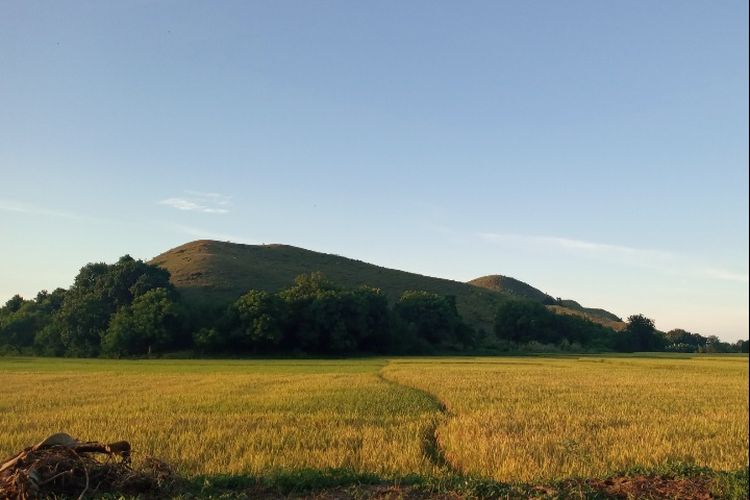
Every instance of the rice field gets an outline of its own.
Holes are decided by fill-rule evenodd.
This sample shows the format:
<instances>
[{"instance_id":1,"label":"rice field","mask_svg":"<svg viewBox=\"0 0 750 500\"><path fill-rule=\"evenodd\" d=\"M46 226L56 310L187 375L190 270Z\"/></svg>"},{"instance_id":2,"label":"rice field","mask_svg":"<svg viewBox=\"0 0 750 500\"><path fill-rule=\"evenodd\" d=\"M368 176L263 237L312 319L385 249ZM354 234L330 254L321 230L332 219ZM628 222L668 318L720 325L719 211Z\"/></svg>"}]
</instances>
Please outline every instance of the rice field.
<instances>
[{"instance_id":1,"label":"rice field","mask_svg":"<svg viewBox=\"0 0 750 500\"><path fill-rule=\"evenodd\" d=\"M461 472L502 481L540 482L573 477L600 477L616 471L638 467L654 468L669 462L705 466L718 470L733 470L748 465L748 358L588 358L536 358L475 361L419 361L394 363L383 369L386 377L433 394L445 404L449 415L437 429L438 440L448 462Z\"/></svg>"},{"instance_id":2,"label":"rice field","mask_svg":"<svg viewBox=\"0 0 750 500\"><path fill-rule=\"evenodd\" d=\"M329 360L257 360L235 361L203 360L70 360L35 358L0 358L0 455L9 455L61 430L84 440L129 440L139 457L156 456L172 463L185 475L238 474L267 475L282 471L336 468L377 475L386 479L415 475L433 477L462 475L508 482L540 482L575 477L600 477L624 469L678 462L733 471L748 465L748 357L637 357L412 358Z\"/></svg>"}]
</instances>

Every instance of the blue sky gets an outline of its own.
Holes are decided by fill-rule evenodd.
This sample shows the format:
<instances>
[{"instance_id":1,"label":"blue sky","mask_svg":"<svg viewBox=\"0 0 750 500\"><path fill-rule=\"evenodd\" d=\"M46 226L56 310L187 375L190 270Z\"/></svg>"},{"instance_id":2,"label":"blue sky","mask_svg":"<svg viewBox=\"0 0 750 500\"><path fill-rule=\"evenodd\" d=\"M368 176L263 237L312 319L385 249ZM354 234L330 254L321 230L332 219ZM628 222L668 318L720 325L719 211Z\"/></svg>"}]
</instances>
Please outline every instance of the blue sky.
<instances>
[{"instance_id":1,"label":"blue sky","mask_svg":"<svg viewBox=\"0 0 750 500\"><path fill-rule=\"evenodd\" d=\"M748 337L748 11L742 1L576 1L366 2L334 1L172 2L0 2L0 300L70 284L78 269L88 261L112 261L125 252L145 259L192 239L209 238L249 243L286 243L431 275L463 280L494 273L515 276L552 294L627 315L640 312L654 318L659 329L682 328L731 340Z\"/></svg>"}]
</instances>

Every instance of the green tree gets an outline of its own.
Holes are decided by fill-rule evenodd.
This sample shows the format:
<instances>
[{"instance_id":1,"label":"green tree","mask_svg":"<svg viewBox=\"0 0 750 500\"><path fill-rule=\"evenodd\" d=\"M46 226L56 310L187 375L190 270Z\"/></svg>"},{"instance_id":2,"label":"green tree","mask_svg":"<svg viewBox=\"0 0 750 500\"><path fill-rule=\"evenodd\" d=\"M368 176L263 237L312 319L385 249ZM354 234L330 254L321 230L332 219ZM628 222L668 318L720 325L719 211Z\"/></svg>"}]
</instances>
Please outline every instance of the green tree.
<instances>
[{"instance_id":1,"label":"green tree","mask_svg":"<svg viewBox=\"0 0 750 500\"><path fill-rule=\"evenodd\" d=\"M87 294L69 293L55 319L59 329L59 335L67 355L81 357L93 357L98 355L100 351L101 338L108 326L111 313L110 308L103 298Z\"/></svg>"},{"instance_id":2,"label":"green tree","mask_svg":"<svg viewBox=\"0 0 750 500\"><path fill-rule=\"evenodd\" d=\"M169 294L175 293L173 287L169 282L169 272L125 255L114 264L90 263L82 267L75 279L73 285L65 295L62 305L54 323L59 327L59 336L67 354L77 356L95 356L99 354L103 337L108 330L110 322L121 309L130 306L135 299L147 294L151 290L160 289ZM115 323L115 328L124 328L128 311L124 311ZM123 330L121 336L128 336ZM45 340L52 337L44 335Z\"/></svg>"},{"instance_id":3,"label":"green tree","mask_svg":"<svg viewBox=\"0 0 750 500\"><path fill-rule=\"evenodd\" d=\"M286 304L278 295L263 291L252 290L241 297L233 304L233 311L237 318L239 327L241 344L254 350L274 348L282 342L287 318Z\"/></svg>"},{"instance_id":4,"label":"green tree","mask_svg":"<svg viewBox=\"0 0 750 500\"><path fill-rule=\"evenodd\" d=\"M641 314L628 316L626 332L629 338L630 346L633 351L650 351L657 350L658 346L658 339L656 333L654 321Z\"/></svg>"},{"instance_id":5,"label":"green tree","mask_svg":"<svg viewBox=\"0 0 750 500\"><path fill-rule=\"evenodd\" d=\"M749 353L750 343L748 340L738 340L735 345L735 350L736 352L745 353Z\"/></svg>"},{"instance_id":6,"label":"green tree","mask_svg":"<svg viewBox=\"0 0 750 500\"><path fill-rule=\"evenodd\" d=\"M163 288L157 288L144 293L135 299L131 306L122 307L112 318L108 329L102 340L102 348L106 354L115 356L160 353L176 346L180 327L180 312L169 291Z\"/></svg>"},{"instance_id":7,"label":"green tree","mask_svg":"<svg viewBox=\"0 0 750 500\"><path fill-rule=\"evenodd\" d=\"M20 295L16 294L8 300L5 304L4 309L6 313L13 313L18 311L26 302Z\"/></svg>"},{"instance_id":8,"label":"green tree","mask_svg":"<svg viewBox=\"0 0 750 500\"><path fill-rule=\"evenodd\" d=\"M418 338L423 339L432 345L449 344L461 341L459 331L462 322L455 306L455 302L443 296L428 291L405 291L394 307L394 312L414 333Z\"/></svg>"},{"instance_id":9,"label":"green tree","mask_svg":"<svg viewBox=\"0 0 750 500\"><path fill-rule=\"evenodd\" d=\"M0 345L7 346L18 352L30 353L35 352L41 352L36 342L36 337L43 329L48 328L52 321L54 315L61 306L65 291L60 288L51 293L42 290L34 300L24 300L16 296L6 303L6 307L0 308Z\"/></svg>"},{"instance_id":10,"label":"green tree","mask_svg":"<svg viewBox=\"0 0 750 500\"><path fill-rule=\"evenodd\" d=\"M499 339L522 343L533 341L544 342L551 342L557 339L558 335L555 331L555 319L552 313L542 304L535 301L510 299L502 303L498 308L495 320L495 334Z\"/></svg>"},{"instance_id":11,"label":"green tree","mask_svg":"<svg viewBox=\"0 0 750 500\"><path fill-rule=\"evenodd\" d=\"M8 346L20 351L29 347L33 344L34 334L40 323L40 319L39 315L35 309L33 301L24 301L19 305L14 302L0 318L0 345Z\"/></svg>"},{"instance_id":12,"label":"green tree","mask_svg":"<svg viewBox=\"0 0 750 500\"><path fill-rule=\"evenodd\" d=\"M336 324L338 319L333 313L329 304L325 304L330 300L325 295L338 293L341 289L328 281L322 273L316 272L297 276L293 286L278 294L285 303L289 315L289 319L285 345L291 349L297 349L309 352L329 350L328 340L331 330L338 328Z\"/></svg>"},{"instance_id":13,"label":"green tree","mask_svg":"<svg viewBox=\"0 0 750 500\"><path fill-rule=\"evenodd\" d=\"M388 352L393 342L389 307L387 298L383 292L379 289L368 287L361 287L350 292L344 314L347 319L348 327L356 339L358 349L369 352L377 352L381 353Z\"/></svg>"}]
</instances>

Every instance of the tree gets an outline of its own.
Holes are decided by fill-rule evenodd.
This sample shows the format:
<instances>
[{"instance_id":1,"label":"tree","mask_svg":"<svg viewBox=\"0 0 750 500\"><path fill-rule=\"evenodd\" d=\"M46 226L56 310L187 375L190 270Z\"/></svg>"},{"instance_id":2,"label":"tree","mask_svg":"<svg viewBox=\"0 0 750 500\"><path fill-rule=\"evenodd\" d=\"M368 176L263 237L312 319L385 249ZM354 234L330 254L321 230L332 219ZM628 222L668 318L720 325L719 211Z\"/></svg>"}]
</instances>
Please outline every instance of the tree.
<instances>
[{"instance_id":1,"label":"tree","mask_svg":"<svg viewBox=\"0 0 750 500\"><path fill-rule=\"evenodd\" d=\"M287 313L285 303L278 295L263 291L252 290L241 297L233 304L233 311L237 318L239 326L240 340L244 346L255 350L273 348L279 345L283 339Z\"/></svg>"},{"instance_id":2,"label":"tree","mask_svg":"<svg viewBox=\"0 0 750 500\"><path fill-rule=\"evenodd\" d=\"M138 297L133 301L132 305L123 307L113 316L108 329L102 340L102 349L106 354L118 356L122 355L149 354L165 351L175 346L180 325L180 317L178 308L171 296L170 291L163 288L157 288L149 291Z\"/></svg>"},{"instance_id":3,"label":"tree","mask_svg":"<svg viewBox=\"0 0 750 500\"><path fill-rule=\"evenodd\" d=\"M6 313L13 313L18 311L24 304L26 302L20 295L16 294L10 299L5 303L4 309Z\"/></svg>"},{"instance_id":4,"label":"tree","mask_svg":"<svg viewBox=\"0 0 750 500\"><path fill-rule=\"evenodd\" d=\"M101 338L108 326L111 312L109 306L103 298L90 294L69 293L55 319L59 329L59 335L67 355L79 357L94 357L99 354L101 345Z\"/></svg>"},{"instance_id":5,"label":"tree","mask_svg":"<svg viewBox=\"0 0 750 500\"><path fill-rule=\"evenodd\" d=\"M9 309L14 312L4 314L0 319L0 345L10 346L18 350L22 350L29 347L33 344L34 334L39 324L39 316L34 309L34 305L32 301L25 301L19 308L13 307Z\"/></svg>"},{"instance_id":6,"label":"tree","mask_svg":"<svg viewBox=\"0 0 750 500\"><path fill-rule=\"evenodd\" d=\"M628 316L626 331L632 351L651 351L657 348L658 339L656 337L656 333L654 321L641 314Z\"/></svg>"},{"instance_id":7,"label":"tree","mask_svg":"<svg viewBox=\"0 0 750 500\"><path fill-rule=\"evenodd\" d=\"M743 353L747 353L749 352L750 342L747 340L738 340L735 344L735 351L738 352Z\"/></svg>"},{"instance_id":8,"label":"tree","mask_svg":"<svg viewBox=\"0 0 750 500\"><path fill-rule=\"evenodd\" d=\"M520 343L533 341L544 342L553 342L558 340L559 334L554 327L554 313L550 312L543 304L530 300L510 299L505 301L498 307L495 320L495 332L498 338Z\"/></svg>"},{"instance_id":9,"label":"tree","mask_svg":"<svg viewBox=\"0 0 750 500\"><path fill-rule=\"evenodd\" d=\"M66 293L55 322L60 328L59 335L68 355L79 356L96 356L100 352L102 340L110 325L110 320L114 321L116 331L120 331L118 338L128 338L130 334L124 330L129 321L127 317L132 311L121 311L149 292L158 289L171 296L174 292L174 288L169 282L169 273L165 270L125 255L114 264L90 263L81 268L70 290ZM115 322L114 316L122 312ZM141 352L138 346L134 352Z\"/></svg>"},{"instance_id":10,"label":"tree","mask_svg":"<svg viewBox=\"0 0 750 500\"><path fill-rule=\"evenodd\" d=\"M356 339L358 349L369 352L387 352L391 346L393 341L391 329L390 313L387 298L383 292L379 289L368 287L361 287L350 292L348 306L345 310L345 314L349 328Z\"/></svg>"},{"instance_id":11,"label":"tree","mask_svg":"<svg viewBox=\"0 0 750 500\"><path fill-rule=\"evenodd\" d=\"M458 315L455 303L443 296L428 291L405 291L394 307L394 312L413 330L417 337L425 340L434 345L450 343L460 341L458 331L462 321Z\"/></svg>"}]
</instances>

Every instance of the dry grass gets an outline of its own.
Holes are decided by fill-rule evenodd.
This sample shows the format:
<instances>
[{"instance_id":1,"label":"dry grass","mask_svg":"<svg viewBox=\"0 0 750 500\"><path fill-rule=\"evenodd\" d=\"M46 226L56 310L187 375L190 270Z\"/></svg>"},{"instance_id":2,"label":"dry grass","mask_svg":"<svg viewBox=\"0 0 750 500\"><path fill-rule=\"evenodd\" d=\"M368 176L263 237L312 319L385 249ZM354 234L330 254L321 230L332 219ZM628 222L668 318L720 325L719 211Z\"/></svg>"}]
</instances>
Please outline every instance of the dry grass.
<instances>
[{"instance_id":1,"label":"dry grass","mask_svg":"<svg viewBox=\"0 0 750 500\"><path fill-rule=\"evenodd\" d=\"M434 477L452 472L435 465L437 452L455 469L470 475L505 481L547 481L576 476L604 477L615 470L681 461L725 471L747 466L748 372L747 357L639 358L620 357L584 358L427 358L386 360L296 361L133 361L18 359L0 358L0 457L14 453L52 433L63 431L82 439L105 441L130 440L138 458L151 455L173 463L182 474L259 474L306 469L341 468L393 478L411 474ZM439 448L431 455L428 438L437 424ZM449 413L443 414L435 396L445 404Z\"/></svg>"},{"instance_id":2,"label":"dry grass","mask_svg":"<svg viewBox=\"0 0 750 500\"><path fill-rule=\"evenodd\" d=\"M364 361L342 362L276 361L244 362L181 361L177 362L77 361L41 360L11 363L0 360L2 383L0 387L0 455L9 455L54 432L64 431L79 438L106 441L127 439L140 456L156 456L177 466L180 471L188 474L247 473L262 474L278 470L339 467L388 475L409 471L430 475L434 469L422 453L421 431L435 419L435 402L418 391L384 382L375 375L383 363Z\"/></svg>"},{"instance_id":3,"label":"dry grass","mask_svg":"<svg viewBox=\"0 0 750 500\"><path fill-rule=\"evenodd\" d=\"M463 472L502 481L545 481L573 477L601 477L614 471L636 467L655 467L672 461L711 467L718 470L732 470L748 465L748 366L746 357L736 357L679 359L670 357L652 359L620 357L596 358L586 357L578 359L507 358L501 359L395 362L384 369L387 378L436 394L451 415L438 429L438 437L448 461Z\"/></svg>"}]
</instances>

